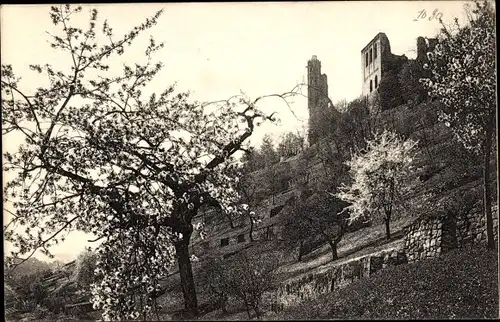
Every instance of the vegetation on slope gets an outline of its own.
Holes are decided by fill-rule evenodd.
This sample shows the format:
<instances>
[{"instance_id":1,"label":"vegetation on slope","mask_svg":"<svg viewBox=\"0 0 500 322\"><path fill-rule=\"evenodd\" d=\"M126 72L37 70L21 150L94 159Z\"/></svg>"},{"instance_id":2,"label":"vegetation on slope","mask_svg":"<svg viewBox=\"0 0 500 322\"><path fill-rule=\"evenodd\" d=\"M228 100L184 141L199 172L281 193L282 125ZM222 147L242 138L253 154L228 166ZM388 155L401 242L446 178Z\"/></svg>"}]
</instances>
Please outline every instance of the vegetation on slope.
<instances>
[{"instance_id":1,"label":"vegetation on slope","mask_svg":"<svg viewBox=\"0 0 500 322\"><path fill-rule=\"evenodd\" d=\"M369 279L362 279L352 283L345 288L323 295L290 308L269 318L290 319L335 319L339 318L352 319L378 319L382 318L397 319L494 318L498 317L498 283L497 276L498 268L496 252L487 250L482 245L465 249L457 249L441 257L406 265L392 267L382 270Z\"/></svg>"}]
</instances>

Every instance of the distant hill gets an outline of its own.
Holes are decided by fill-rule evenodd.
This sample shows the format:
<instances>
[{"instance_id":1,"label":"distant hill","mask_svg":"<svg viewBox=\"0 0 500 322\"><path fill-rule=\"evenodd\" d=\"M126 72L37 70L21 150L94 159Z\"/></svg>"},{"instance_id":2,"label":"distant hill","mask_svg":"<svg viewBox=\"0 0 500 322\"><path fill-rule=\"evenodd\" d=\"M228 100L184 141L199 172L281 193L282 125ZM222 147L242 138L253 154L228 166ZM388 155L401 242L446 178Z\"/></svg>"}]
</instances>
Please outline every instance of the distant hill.
<instances>
[{"instance_id":1,"label":"distant hill","mask_svg":"<svg viewBox=\"0 0 500 322\"><path fill-rule=\"evenodd\" d=\"M39 260L35 258L31 258L26 261L17 267L16 268L14 272L13 272L15 276L23 276L30 275L37 272L48 270L52 270L54 266L54 264Z\"/></svg>"}]
</instances>

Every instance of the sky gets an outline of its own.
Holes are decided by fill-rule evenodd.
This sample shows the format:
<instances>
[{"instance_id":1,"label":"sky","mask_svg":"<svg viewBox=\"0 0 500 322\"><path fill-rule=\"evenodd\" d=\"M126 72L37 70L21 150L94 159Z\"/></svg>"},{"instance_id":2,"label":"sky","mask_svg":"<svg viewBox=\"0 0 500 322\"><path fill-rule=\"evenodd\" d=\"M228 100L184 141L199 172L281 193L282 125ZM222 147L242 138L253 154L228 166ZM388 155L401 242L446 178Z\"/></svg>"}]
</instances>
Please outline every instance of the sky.
<instances>
[{"instance_id":1,"label":"sky","mask_svg":"<svg viewBox=\"0 0 500 322\"><path fill-rule=\"evenodd\" d=\"M214 101L228 98L242 91L251 98L269 94L286 92L307 79L306 64L313 54L322 62L322 72L327 74L329 95L333 102L344 100L350 101L361 95L361 50L378 32L384 32L389 39L392 53L416 58L416 40L418 36L435 37L441 27L438 20L432 18L433 12L442 14L443 22L448 23L458 16L460 22L464 22L464 1L350 1L312 2L220 3L126 3L83 5L81 22L85 24L88 10L97 7L100 17L107 19L117 35L122 35L161 8L165 10L157 25L142 36L123 60L127 62L141 61L149 34L158 42L165 42L165 47L154 57L166 65L148 90L157 93L176 81L178 91L191 91L191 98L201 101ZM37 88L42 80L29 71L28 64L49 64L62 69L69 64L66 58L54 52L47 43L47 32L55 31L49 16L49 5L3 5L1 9L1 64L12 64L15 73L23 78L21 85L25 90ZM306 98L300 97L294 99L290 108L281 99L269 98L262 100L259 107L266 111L277 112L281 121L279 125L267 124L258 129L251 139L252 145L258 145L266 132L276 138L282 133L306 127L308 115ZM68 262L86 247L88 237L81 233L73 233L64 243L53 249L56 259ZM18 148L18 136L2 137L4 149L12 152ZM48 260L41 253L39 259ZM3 181L9 180L6 174ZM426 15L422 18L422 9Z\"/></svg>"}]
</instances>

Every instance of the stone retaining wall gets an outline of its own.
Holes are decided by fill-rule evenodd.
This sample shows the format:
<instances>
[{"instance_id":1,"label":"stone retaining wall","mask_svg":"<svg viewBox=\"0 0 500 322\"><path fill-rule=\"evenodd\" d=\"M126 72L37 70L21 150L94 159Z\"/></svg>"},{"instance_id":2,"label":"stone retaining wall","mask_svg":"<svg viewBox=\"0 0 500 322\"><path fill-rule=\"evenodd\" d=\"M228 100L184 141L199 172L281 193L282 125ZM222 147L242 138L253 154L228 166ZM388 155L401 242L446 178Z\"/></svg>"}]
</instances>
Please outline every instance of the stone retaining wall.
<instances>
[{"instance_id":1,"label":"stone retaining wall","mask_svg":"<svg viewBox=\"0 0 500 322\"><path fill-rule=\"evenodd\" d=\"M486 223L486 219L481 207L479 207L470 212L456 219L456 235L458 247L463 247L469 244L474 243L487 242ZM498 205L492 206L493 223L493 227L495 240L498 240Z\"/></svg>"},{"instance_id":2,"label":"stone retaining wall","mask_svg":"<svg viewBox=\"0 0 500 322\"><path fill-rule=\"evenodd\" d=\"M273 306L273 310L280 310L288 306L309 298L313 298L320 294L327 293L346 286L354 281L371 275L389 265L397 265L407 263L406 256L400 247L391 249L371 254L342 263L338 264L333 263L329 266L319 271L311 273L301 278L297 278L281 286L276 293L276 302Z\"/></svg>"},{"instance_id":3,"label":"stone retaining wall","mask_svg":"<svg viewBox=\"0 0 500 322\"><path fill-rule=\"evenodd\" d=\"M404 249L409 262L420 260L425 258L438 256L442 251L442 244L443 236L442 234L443 218L425 218L414 223L409 227L405 229L405 242Z\"/></svg>"},{"instance_id":4,"label":"stone retaining wall","mask_svg":"<svg viewBox=\"0 0 500 322\"><path fill-rule=\"evenodd\" d=\"M431 257L435 257L452 249L464 247L470 244L486 242L487 240L485 217L480 207L476 207L467 213L458 215L450 214L443 215L435 218L421 218L405 229L405 235L404 250L408 258L408 262L412 262ZM498 242L498 206L492 207L493 219L494 237Z\"/></svg>"},{"instance_id":5,"label":"stone retaining wall","mask_svg":"<svg viewBox=\"0 0 500 322\"><path fill-rule=\"evenodd\" d=\"M404 243L399 247L381 251L340 263L332 263L303 277L294 279L279 287L276 293L276 300L272 306L274 310L280 310L287 306L295 304L306 299L315 297L320 294L330 292L343 287L358 279L369 276L389 265L398 265L438 256L452 249L464 247L472 243L487 242L485 218L480 208L476 208L466 214L458 215L448 214L432 218L421 218L404 229L405 234ZM498 241L498 206L496 205L492 208L495 236L496 241Z\"/></svg>"}]
</instances>

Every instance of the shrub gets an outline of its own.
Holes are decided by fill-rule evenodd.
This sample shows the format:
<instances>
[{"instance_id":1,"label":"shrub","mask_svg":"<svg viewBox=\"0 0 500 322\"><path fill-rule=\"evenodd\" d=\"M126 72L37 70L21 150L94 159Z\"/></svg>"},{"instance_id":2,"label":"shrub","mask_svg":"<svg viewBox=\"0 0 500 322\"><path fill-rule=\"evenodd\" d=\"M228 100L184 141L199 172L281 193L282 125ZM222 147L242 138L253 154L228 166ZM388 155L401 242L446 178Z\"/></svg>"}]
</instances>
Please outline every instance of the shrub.
<instances>
[{"instance_id":1,"label":"shrub","mask_svg":"<svg viewBox=\"0 0 500 322\"><path fill-rule=\"evenodd\" d=\"M276 287L277 283L277 277L275 273L281 258L278 253L262 255L253 253L248 250L238 252L225 260L217 258L206 258L198 272L197 281L199 282L201 291L209 294L209 302L208 306L214 306L221 309L226 312L226 308L229 298L234 298L243 304L247 312L249 318L255 317L260 318L262 313L263 299L265 293L270 291Z\"/></svg>"},{"instance_id":2,"label":"shrub","mask_svg":"<svg viewBox=\"0 0 500 322\"><path fill-rule=\"evenodd\" d=\"M58 314L64 312L65 302L64 298L61 296L50 296L46 298L45 298L42 303L44 307L46 307L51 313Z\"/></svg>"},{"instance_id":3,"label":"shrub","mask_svg":"<svg viewBox=\"0 0 500 322\"><path fill-rule=\"evenodd\" d=\"M94 270L96 269L97 255L89 250L85 250L85 251L81 253L78 257L76 261L76 266L73 275L72 280L74 280L77 285L87 290L94 281Z\"/></svg>"},{"instance_id":4,"label":"shrub","mask_svg":"<svg viewBox=\"0 0 500 322\"><path fill-rule=\"evenodd\" d=\"M222 309L223 312L228 312L226 307L228 299L227 283L228 277L228 273L224 263L220 258L210 257L206 257L202 263L198 272L197 281L200 285L199 289L208 295L208 306L211 308Z\"/></svg>"},{"instance_id":5,"label":"shrub","mask_svg":"<svg viewBox=\"0 0 500 322\"><path fill-rule=\"evenodd\" d=\"M401 85L401 90L403 99L407 102L412 101L414 105L422 103L427 97L427 92L419 80L425 76L422 62L414 60L410 60L407 64L405 64L399 74L399 81Z\"/></svg>"},{"instance_id":6,"label":"shrub","mask_svg":"<svg viewBox=\"0 0 500 322\"><path fill-rule=\"evenodd\" d=\"M260 319L262 310L263 298L264 293L273 290L277 285L277 276L275 272L280 262L280 256L277 254L254 254L246 250L238 253L231 258L227 265L227 272L228 274L226 282L228 292L244 304L249 318L251 318L251 311L253 311L258 319Z\"/></svg>"},{"instance_id":7,"label":"shrub","mask_svg":"<svg viewBox=\"0 0 500 322\"><path fill-rule=\"evenodd\" d=\"M35 281L34 283L30 285L30 287L31 297L34 299L37 304L42 303L42 302L47 296L47 292L43 285L40 281Z\"/></svg>"},{"instance_id":8,"label":"shrub","mask_svg":"<svg viewBox=\"0 0 500 322\"><path fill-rule=\"evenodd\" d=\"M380 97L380 105L383 110L387 110L398 106L404 103L404 101L398 74L390 70L384 77L381 81L378 89Z\"/></svg>"}]
</instances>

